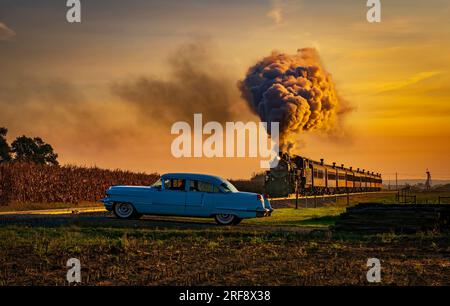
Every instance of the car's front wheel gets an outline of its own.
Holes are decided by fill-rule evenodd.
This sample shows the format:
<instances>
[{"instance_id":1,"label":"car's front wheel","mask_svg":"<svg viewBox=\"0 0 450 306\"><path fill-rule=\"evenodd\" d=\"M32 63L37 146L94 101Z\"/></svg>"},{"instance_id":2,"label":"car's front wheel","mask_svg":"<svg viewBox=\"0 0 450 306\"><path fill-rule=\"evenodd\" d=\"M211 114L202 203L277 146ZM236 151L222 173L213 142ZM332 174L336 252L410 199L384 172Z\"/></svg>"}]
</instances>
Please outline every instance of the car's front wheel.
<instances>
[{"instance_id":1,"label":"car's front wheel","mask_svg":"<svg viewBox=\"0 0 450 306\"><path fill-rule=\"evenodd\" d=\"M239 218L238 219L235 215L229 214L219 214L215 215L215 221L220 225L229 225L238 224L236 223Z\"/></svg>"},{"instance_id":2,"label":"car's front wheel","mask_svg":"<svg viewBox=\"0 0 450 306\"><path fill-rule=\"evenodd\" d=\"M114 206L113 211L116 217L120 218L121 219L130 219L135 218L140 216L137 212L133 205L130 203L116 203Z\"/></svg>"}]
</instances>

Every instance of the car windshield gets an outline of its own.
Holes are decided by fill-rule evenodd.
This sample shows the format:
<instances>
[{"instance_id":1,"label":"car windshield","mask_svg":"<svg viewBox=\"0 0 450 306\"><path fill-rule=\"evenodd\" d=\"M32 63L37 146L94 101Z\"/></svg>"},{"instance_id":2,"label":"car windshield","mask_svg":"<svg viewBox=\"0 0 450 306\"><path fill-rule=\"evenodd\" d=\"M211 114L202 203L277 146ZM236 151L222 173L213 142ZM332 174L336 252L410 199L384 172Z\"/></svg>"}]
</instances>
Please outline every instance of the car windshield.
<instances>
[{"instance_id":1,"label":"car windshield","mask_svg":"<svg viewBox=\"0 0 450 306\"><path fill-rule=\"evenodd\" d=\"M223 182L220 186L224 192L228 193L229 192L238 192L237 188L230 183L231 182L226 181L224 182Z\"/></svg>"},{"instance_id":2,"label":"car windshield","mask_svg":"<svg viewBox=\"0 0 450 306\"><path fill-rule=\"evenodd\" d=\"M162 185L162 180L160 179L159 178L156 182L151 185L151 187L152 187L156 188L161 189Z\"/></svg>"}]
</instances>

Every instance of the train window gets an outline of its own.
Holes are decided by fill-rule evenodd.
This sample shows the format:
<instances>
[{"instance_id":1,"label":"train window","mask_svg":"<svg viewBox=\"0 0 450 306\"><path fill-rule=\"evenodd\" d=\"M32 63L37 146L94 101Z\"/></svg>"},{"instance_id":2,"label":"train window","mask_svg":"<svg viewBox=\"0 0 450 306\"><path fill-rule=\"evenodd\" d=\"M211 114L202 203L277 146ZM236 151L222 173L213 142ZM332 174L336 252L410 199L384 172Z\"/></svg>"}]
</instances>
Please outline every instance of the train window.
<instances>
[{"instance_id":1,"label":"train window","mask_svg":"<svg viewBox=\"0 0 450 306\"><path fill-rule=\"evenodd\" d=\"M316 169L314 169L314 177L317 178L318 176L318 170Z\"/></svg>"},{"instance_id":2,"label":"train window","mask_svg":"<svg viewBox=\"0 0 450 306\"><path fill-rule=\"evenodd\" d=\"M323 170L319 170L318 173L318 177L319 179L323 179L324 177L324 171Z\"/></svg>"}]
</instances>

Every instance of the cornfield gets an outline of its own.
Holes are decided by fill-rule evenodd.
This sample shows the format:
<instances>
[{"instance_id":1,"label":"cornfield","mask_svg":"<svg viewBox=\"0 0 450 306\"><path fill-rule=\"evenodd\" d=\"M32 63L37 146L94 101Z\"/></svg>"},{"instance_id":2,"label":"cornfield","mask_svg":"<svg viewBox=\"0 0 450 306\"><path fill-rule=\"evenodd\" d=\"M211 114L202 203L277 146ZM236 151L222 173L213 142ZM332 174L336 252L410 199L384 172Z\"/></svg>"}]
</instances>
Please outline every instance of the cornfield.
<instances>
[{"instance_id":1,"label":"cornfield","mask_svg":"<svg viewBox=\"0 0 450 306\"><path fill-rule=\"evenodd\" d=\"M133 173L133 172L118 170L106 170L93 167L88 168L68 165L68 166L58 166L40 165L29 163L24 163L12 162L12 163L0 163L0 205L6 205L11 202L28 203L54 203L58 202L69 203L77 203L83 201L97 201L104 197L106 189L112 185L149 185L155 182L159 178L158 174Z\"/></svg>"}]
</instances>

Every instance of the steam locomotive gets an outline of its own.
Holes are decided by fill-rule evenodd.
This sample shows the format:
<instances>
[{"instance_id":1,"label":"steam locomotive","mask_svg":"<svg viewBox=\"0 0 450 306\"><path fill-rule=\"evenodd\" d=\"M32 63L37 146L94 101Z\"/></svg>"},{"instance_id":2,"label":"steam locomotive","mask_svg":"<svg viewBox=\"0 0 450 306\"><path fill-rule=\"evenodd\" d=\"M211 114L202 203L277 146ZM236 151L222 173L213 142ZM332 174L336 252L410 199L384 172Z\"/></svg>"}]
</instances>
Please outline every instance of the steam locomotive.
<instances>
[{"instance_id":1,"label":"steam locomotive","mask_svg":"<svg viewBox=\"0 0 450 306\"><path fill-rule=\"evenodd\" d=\"M286 197L297 192L301 195L317 195L347 193L380 191L382 186L382 181L381 174L358 169L354 170L350 167L345 169L343 164L338 167L335 162L331 165L324 164L324 160L320 158L320 162L296 155L290 155L287 153L280 153L280 158L277 166L266 172L265 181L265 191L268 196L273 197Z\"/></svg>"}]
</instances>

